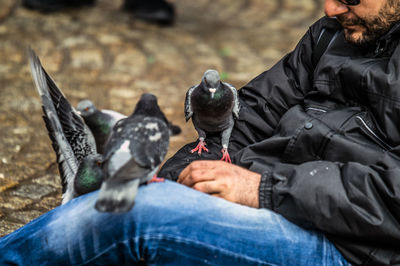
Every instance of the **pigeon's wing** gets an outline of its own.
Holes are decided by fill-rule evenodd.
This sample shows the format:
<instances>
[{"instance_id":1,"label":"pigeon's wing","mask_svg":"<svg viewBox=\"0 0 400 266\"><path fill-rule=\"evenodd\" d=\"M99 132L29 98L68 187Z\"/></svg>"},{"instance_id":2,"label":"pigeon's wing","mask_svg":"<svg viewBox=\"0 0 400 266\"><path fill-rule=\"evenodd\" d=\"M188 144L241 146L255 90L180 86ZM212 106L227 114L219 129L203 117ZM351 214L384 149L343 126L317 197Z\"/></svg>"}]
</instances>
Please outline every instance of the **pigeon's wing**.
<instances>
[{"instance_id":1,"label":"pigeon's wing","mask_svg":"<svg viewBox=\"0 0 400 266\"><path fill-rule=\"evenodd\" d=\"M140 128L135 136L132 149L135 160L138 164L142 166L149 167L153 169L159 166L163 160L168 150L169 140L169 131L168 127L164 122L157 118L153 117L145 117L143 120L143 126Z\"/></svg>"},{"instance_id":2,"label":"pigeon's wing","mask_svg":"<svg viewBox=\"0 0 400 266\"><path fill-rule=\"evenodd\" d=\"M235 87L228 83L225 83L231 90L233 94L234 100L233 110L232 111L236 119L237 118L239 117L240 105L238 97L237 89Z\"/></svg>"},{"instance_id":3,"label":"pigeon's wing","mask_svg":"<svg viewBox=\"0 0 400 266\"><path fill-rule=\"evenodd\" d=\"M125 127L125 123L130 123L126 121L129 118L124 118L119 120L118 120L112 129L109 136L107 141L104 146L104 150L105 150L103 155L104 157L104 161L107 161L119 148L124 141L123 137L123 135L127 134L123 130Z\"/></svg>"},{"instance_id":4,"label":"pigeon's wing","mask_svg":"<svg viewBox=\"0 0 400 266\"><path fill-rule=\"evenodd\" d=\"M133 142L138 140L137 139L136 135L143 125L138 120L131 117L119 120L114 126L106 143L103 163L103 169L106 173L105 180L112 182L118 182L126 178L133 178L139 174L138 171L142 171L141 166L138 165L134 157L134 150ZM142 167L145 167L144 163Z\"/></svg>"},{"instance_id":5,"label":"pigeon's wing","mask_svg":"<svg viewBox=\"0 0 400 266\"><path fill-rule=\"evenodd\" d=\"M126 116L122 114L112 110L107 110L105 109L100 111L110 116L117 121L118 121L127 117L128 116Z\"/></svg>"},{"instance_id":6,"label":"pigeon's wing","mask_svg":"<svg viewBox=\"0 0 400 266\"><path fill-rule=\"evenodd\" d=\"M55 107L63 129L65 135L73 150L73 151L79 162L89 154L97 154L95 141L92 133L88 127L85 123L84 120L66 98L61 91L56 85L49 75L44 71L46 77L50 94Z\"/></svg>"},{"instance_id":7,"label":"pigeon's wing","mask_svg":"<svg viewBox=\"0 0 400 266\"><path fill-rule=\"evenodd\" d=\"M167 124L163 121L155 117L145 117L141 115L119 121L115 126L112 133L106 145L105 161L113 160L111 159L116 156L117 153L122 154L122 149L125 153L125 159L119 159L119 166L112 166L116 169L119 169L123 167L123 162L132 159L139 167L151 169L158 166L162 161L167 153L169 142L169 130ZM127 158L128 155L132 158Z\"/></svg>"},{"instance_id":8,"label":"pigeon's wing","mask_svg":"<svg viewBox=\"0 0 400 266\"><path fill-rule=\"evenodd\" d=\"M191 102L190 98L193 92L198 86L198 85L194 86L193 86L187 91L185 99L185 116L186 122L192 117L193 113L192 106L191 107Z\"/></svg>"},{"instance_id":9,"label":"pigeon's wing","mask_svg":"<svg viewBox=\"0 0 400 266\"><path fill-rule=\"evenodd\" d=\"M117 123L106 147L107 153L104 162L104 168L108 173L107 182L122 182L128 179L132 179L139 178L142 183L147 181L151 178L150 174L156 170L163 160L168 150L169 140L169 130L167 124L163 121L155 117L146 117L141 115L126 119L121 123Z\"/></svg>"},{"instance_id":10,"label":"pigeon's wing","mask_svg":"<svg viewBox=\"0 0 400 266\"><path fill-rule=\"evenodd\" d=\"M93 137L81 118L76 112L65 98L42 66L39 59L32 49L28 49L28 53L32 75L33 79L42 101L43 116L54 151L55 150L63 188L63 204L70 199L64 197L67 192L71 192L73 188L73 180L75 176L81 159L88 154L94 154L96 150Z\"/></svg>"}]
</instances>

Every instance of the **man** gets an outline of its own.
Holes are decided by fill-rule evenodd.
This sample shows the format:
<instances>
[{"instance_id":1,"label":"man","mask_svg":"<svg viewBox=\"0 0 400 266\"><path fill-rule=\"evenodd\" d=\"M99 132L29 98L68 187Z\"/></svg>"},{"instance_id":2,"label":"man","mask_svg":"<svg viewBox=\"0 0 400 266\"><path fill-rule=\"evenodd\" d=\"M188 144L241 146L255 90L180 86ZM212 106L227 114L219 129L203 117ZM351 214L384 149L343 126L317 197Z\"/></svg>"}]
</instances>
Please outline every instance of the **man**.
<instances>
[{"instance_id":1,"label":"man","mask_svg":"<svg viewBox=\"0 0 400 266\"><path fill-rule=\"evenodd\" d=\"M314 24L302 39L294 51L286 56L271 69L257 77L239 91L242 108L231 137L230 149L234 165L219 161L196 161L198 156L189 152L193 144L184 147L165 164L159 175L177 179L183 186L169 181L141 187L136 204L130 213L118 215L96 213L93 206L97 193L86 195L56 209L0 240L0 263L31 264L48 263L77 264L122 264L143 260L149 264L194 264L237 265L253 264L278 265L344 265L348 264L379 265L400 265L400 144L400 45L400 0L325 0L326 16ZM209 152L202 159L220 159L218 137L212 137L207 141Z\"/></svg>"}]
</instances>

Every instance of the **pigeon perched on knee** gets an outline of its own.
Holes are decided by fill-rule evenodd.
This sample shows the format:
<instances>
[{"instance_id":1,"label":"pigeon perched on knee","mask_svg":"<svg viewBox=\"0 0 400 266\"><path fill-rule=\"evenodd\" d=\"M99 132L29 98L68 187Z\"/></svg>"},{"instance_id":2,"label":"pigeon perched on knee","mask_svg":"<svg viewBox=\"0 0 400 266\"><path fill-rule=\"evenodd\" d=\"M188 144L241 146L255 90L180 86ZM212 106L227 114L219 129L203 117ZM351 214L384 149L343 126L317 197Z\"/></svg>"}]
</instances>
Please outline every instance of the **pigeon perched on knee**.
<instances>
[{"instance_id":1,"label":"pigeon perched on knee","mask_svg":"<svg viewBox=\"0 0 400 266\"><path fill-rule=\"evenodd\" d=\"M158 105L156 96L149 94L143 94L136 106L134 111L130 116L117 122L105 146L103 168L105 175L95 207L102 212L124 212L128 211L133 207L136 195L139 185L150 181L152 178L157 179L155 175L168 150L169 140L169 130L162 113Z\"/></svg>"},{"instance_id":2,"label":"pigeon perched on knee","mask_svg":"<svg viewBox=\"0 0 400 266\"><path fill-rule=\"evenodd\" d=\"M28 49L28 55L33 79L42 101L43 118L57 158L58 166L61 178L62 190L62 205L78 196L95 190L99 188L102 181L102 172L101 168L102 156L97 153L95 141L90 129L87 127L82 118L69 102L42 66L39 59L32 49Z\"/></svg>"},{"instance_id":3,"label":"pigeon perched on knee","mask_svg":"<svg viewBox=\"0 0 400 266\"><path fill-rule=\"evenodd\" d=\"M92 101L86 99L79 102L77 106L77 110L78 110L93 134L95 139L98 152L102 154L104 153L104 146L107 140L114 125L120 120L127 117L127 116L112 110L99 109L94 105ZM160 113L160 118L168 125L169 129L170 136L174 136L181 133L181 128L178 126L173 124L169 121L167 119L163 112Z\"/></svg>"},{"instance_id":4,"label":"pigeon perched on knee","mask_svg":"<svg viewBox=\"0 0 400 266\"><path fill-rule=\"evenodd\" d=\"M238 118L240 107L236 88L229 84L221 81L219 74L216 70L209 69L205 72L200 83L190 88L186 94L185 103L185 117L187 122L191 118L194 126L198 134L199 140L198 145L190 151L193 153L197 151L200 156L203 151L208 152L205 141L207 133L213 133L220 132L221 136L222 154L221 160L231 162L228 150L230 136L234 125L234 118Z\"/></svg>"}]
</instances>

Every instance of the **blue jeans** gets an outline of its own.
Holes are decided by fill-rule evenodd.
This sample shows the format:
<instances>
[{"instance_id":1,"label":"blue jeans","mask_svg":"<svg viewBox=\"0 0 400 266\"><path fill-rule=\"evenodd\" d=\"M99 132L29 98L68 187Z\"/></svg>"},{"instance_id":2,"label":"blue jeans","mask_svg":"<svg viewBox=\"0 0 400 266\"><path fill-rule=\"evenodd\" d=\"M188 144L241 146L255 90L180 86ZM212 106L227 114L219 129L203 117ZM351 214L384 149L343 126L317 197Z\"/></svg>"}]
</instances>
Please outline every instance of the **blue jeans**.
<instances>
[{"instance_id":1,"label":"blue jeans","mask_svg":"<svg viewBox=\"0 0 400 266\"><path fill-rule=\"evenodd\" d=\"M333 245L321 233L305 230L291 223L281 216L269 210L249 208L201 193L176 183L168 181L141 186L134 207L130 212L122 214L99 213L93 208L98 192L94 192L75 199L45 214L16 231L0 239L0 265L78 265L82 264L97 265L116 265L133 264L142 259L149 265L347 265L346 261Z\"/></svg>"}]
</instances>

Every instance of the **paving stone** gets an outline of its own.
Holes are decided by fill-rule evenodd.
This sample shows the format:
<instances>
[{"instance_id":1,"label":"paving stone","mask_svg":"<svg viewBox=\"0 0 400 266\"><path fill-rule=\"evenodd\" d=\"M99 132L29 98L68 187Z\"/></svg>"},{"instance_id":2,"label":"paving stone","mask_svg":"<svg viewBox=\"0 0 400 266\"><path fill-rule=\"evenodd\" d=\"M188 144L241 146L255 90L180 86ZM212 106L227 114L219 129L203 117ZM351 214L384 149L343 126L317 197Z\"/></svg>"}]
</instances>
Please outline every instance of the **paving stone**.
<instances>
[{"instance_id":1,"label":"paving stone","mask_svg":"<svg viewBox=\"0 0 400 266\"><path fill-rule=\"evenodd\" d=\"M35 210L31 210L27 211L19 211L10 213L9 216L14 219L16 219L20 221L25 224L38 217L42 214L42 212Z\"/></svg>"},{"instance_id":2,"label":"paving stone","mask_svg":"<svg viewBox=\"0 0 400 266\"><path fill-rule=\"evenodd\" d=\"M7 174L1 173L0 174L0 192L1 192L14 187L18 185L19 184L18 182L14 180L9 177L5 176Z\"/></svg>"},{"instance_id":3,"label":"paving stone","mask_svg":"<svg viewBox=\"0 0 400 266\"><path fill-rule=\"evenodd\" d=\"M57 189L53 187L44 185L34 184L28 184L20 187L16 190L11 192L12 195L23 197L36 200L41 198L51 193L57 192Z\"/></svg>"},{"instance_id":4,"label":"paving stone","mask_svg":"<svg viewBox=\"0 0 400 266\"><path fill-rule=\"evenodd\" d=\"M59 175L49 174L46 175L33 180L34 183L41 185L47 186L51 186L56 188L60 188L61 186L61 179Z\"/></svg>"},{"instance_id":5,"label":"paving stone","mask_svg":"<svg viewBox=\"0 0 400 266\"><path fill-rule=\"evenodd\" d=\"M84 45L91 41L85 36L82 35L78 36L72 36L64 39L62 43L63 48L64 47L71 48L75 46L82 45L83 47Z\"/></svg>"},{"instance_id":6,"label":"paving stone","mask_svg":"<svg viewBox=\"0 0 400 266\"><path fill-rule=\"evenodd\" d=\"M61 205L61 201L62 197L60 192L58 195L51 197L45 197L39 202L33 205L34 208L38 208L42 209L43 208L47 210L45 211L49 211L60 205Z\"/></svg>"},{"instance_id":7,"label":"paving stone","mask_svg":"<svg viewBox=\"0 0 400 266\"><path fill-rule=\"evenodd\" d=\"M7 220L0 220L0 237L1 237L12 232L17 229L23 226L25 224L21 223L17 223L11 222Z\"/></svg>"},{"instance_id":8,"label":"paving stone","mask_svg":"<svg viewBox=\"0 0 400 266\"><path fill-rule=\"evenodd\" d=\"M81 48L80 50L76 49L72 51L71 52L71 65L73 68L84 69L98 69L102 67L103 65L103 61L101 51L91 48Z\"/></svg>"},{"instance_id":9,"label":"paving stone","mask_svg":"<svg viewBox=\"0 0 400 266\"><path fill-rule=\"evenodd\" d=\"M126 50L122 47L118 47L118 49L116 52L115 59L112 68L110 68L109 73L111 75L114 73L129 73L132 77L140 75L146 68L146 56L138 49L134 47L127 47L128 49Z\"/></svg>"},{"instance_id":10,"label":"paving stone","mask_svg":"<svg viewBox=\"0 0 400 266\"><path fill-rule=\"evenodd\" d=\"M32 201L31 199L23 198L15 196L0 196L0 208L5 208L13 210L21 209L32 203Z\"/></svg>"},{"instance_id":11,"label":"paving stone","mask_svg":"<svg viewBox=\"0 0 400 266\"><path fill-rule=\"evenodd\" d=\"M112 45L121 44L122 42L120 36L114 34L106 33L102 34L104 35L99 36L99 41L104 44L108 45Z\"/></svg>"}]
</instances>

